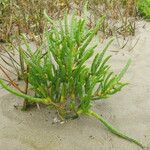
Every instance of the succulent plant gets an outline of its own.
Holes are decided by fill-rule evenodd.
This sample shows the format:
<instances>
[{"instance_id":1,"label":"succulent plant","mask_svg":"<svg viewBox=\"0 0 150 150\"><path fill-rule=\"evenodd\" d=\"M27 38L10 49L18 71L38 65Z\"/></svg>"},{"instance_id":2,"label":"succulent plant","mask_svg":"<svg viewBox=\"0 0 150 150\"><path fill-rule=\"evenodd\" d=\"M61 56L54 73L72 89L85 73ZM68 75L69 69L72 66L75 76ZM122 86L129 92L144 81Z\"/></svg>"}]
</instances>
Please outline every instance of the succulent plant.
<instances>
[{"instance_id":1,"label":"succulent plant","mask_svg":"<svg viewBox=\"0 0 150 150\"><path fill-rule=\"evenodd\" d=\"M111 69L111 65L108 65L108 61L112 56L105 56L106 51L113 40L110 41L103 50L96 54L93 53L97 45L91 46L91 42L93 38L98 31L101 27L105 17L100 18L96 24L95 28L88 29L87 25L87 21L85 17L78 17L74 14L69 22L68 15L65 14L64 21L53 21L45 12L45 15L50 23L50 29L46 29L45 35L46 39L41 47L40 47L35 51L32 50L28 44L27 50L20 49L20 55L28 69L26 71L26 78L28 82L30 89L36 94L33 96L17 90L15 83L15 89L6 84L1 78L0 84L3 88L16 95L25 99L29 103L40 103L44 104L48 106L52 106L58 111L62 118L66 119L71 118L76 118L83 114L94 117L97 119L113 133L120 137L136 144L143 148L143 145L138 141L123 134L106 121L103 117L99 115L95 112L91 110L93 102L97 100L102 100L107 98L120 91L127 83L120 82L123 76L127 70L132 60L129 60L125 66L119 74L115 74ZM95 57L90 65L86 63L93 55ZM14 81L13 84L10 80L10 84L14 86ZM46 46L46 48L43 48L43 45Z\"/></svg>"}]
</instances>

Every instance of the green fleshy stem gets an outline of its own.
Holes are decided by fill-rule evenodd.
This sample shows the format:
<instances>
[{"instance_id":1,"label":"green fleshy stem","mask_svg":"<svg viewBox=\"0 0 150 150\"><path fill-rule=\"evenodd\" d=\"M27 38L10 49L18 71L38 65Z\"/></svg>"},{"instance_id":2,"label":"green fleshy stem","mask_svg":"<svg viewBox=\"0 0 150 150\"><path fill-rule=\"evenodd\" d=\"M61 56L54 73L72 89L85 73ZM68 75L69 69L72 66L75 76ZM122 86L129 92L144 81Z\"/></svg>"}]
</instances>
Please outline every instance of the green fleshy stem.
<instances>
[{"instance_id":1,"label":"green fleshy stem","mask_svg":"<svg viewBox=\"0 0 150 150\"><path fill-rule=\"evenodd\" d=\"M27 100L28 100L28 102L42 103L45 104L51 104L51 100L47 98L47 99L36 98L29 95L27 95L23 93L17 91L11 88L11 87L4 83L4 81L0 79L0 85L5 89L11 93L17 95L15 96L21 97Z\"/></svg>"},{"instance_id":2,"label":"green fleshy stem","mask_svg":"<svg viewBox=\"0 0 150 150\"><path fill-rule=\"evenodd\" d=\"M106 126L108 130L109 130L114 134L124 139L134 143L139 146L143 149L145 148L141 143L134 139L130 137L129 137L126 135L122 133L116 129L103 118L101 116L90 110L90 111L87 112L87 115L92 116L99 120L102 124Z\"/></svg>"},{"instance_id":3,"label":"green fleshy stem","mask_svg":"<svg viewBox=\"0 0 150 150\"><path fill-rule=\"evenodd\" d=\"M86 113L86 114L90 116L92 116L99 120L101 123L102 121L102 124L106 126L108 129L109 130L114 134L124 139L134 143L139 146L143 149L144 149L144 147L141 143L134 139L129 137L126 135L122 133L116 129L103 118L94 112L90 110ZM11 88L0 79L0 85L5 89L11 93L16 95L17 96L21 97L28 100L30 102L40 103L47 104L51 104L51 100L49 99L45 99L35 98L31 96L24 94L15 90ZM82 112L82 110L78 111L78 114L81 114Z\"/></svg>"}]
</instances>

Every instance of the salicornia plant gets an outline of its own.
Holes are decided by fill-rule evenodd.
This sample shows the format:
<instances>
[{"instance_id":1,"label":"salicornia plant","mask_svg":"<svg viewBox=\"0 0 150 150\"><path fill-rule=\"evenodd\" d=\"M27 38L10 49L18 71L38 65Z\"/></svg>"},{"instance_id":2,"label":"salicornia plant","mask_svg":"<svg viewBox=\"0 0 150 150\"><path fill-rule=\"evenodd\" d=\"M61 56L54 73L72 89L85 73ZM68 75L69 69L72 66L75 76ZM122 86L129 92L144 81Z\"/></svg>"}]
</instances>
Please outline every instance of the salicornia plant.
<instances>
[{"instance_id":1,"label":"salicornia plant","mask_svg":"<svg viewBox=\"0 0 150 150\"><path fill-rule=\"evenodd\" d=\"M100 121L104 125L113 133L120 137L136 144L143 148L142 144L136 140L125 135L116 129L103 118L95 112L91 110L93 101L105 99L109 97L122 89L127 83L123 83L120 81L123 76L131 63L130 59L125 66L119 74L115 74L110 68L112 68L107 63L111 56L105 56L106 51L113 40L110 41L103 50L96 54L93 53L97 45L91 46L90 42L91 42L93 38L100 28L103 22L105 17L103 17L99 20L94 28L88 29L87 24L87 20L83 17L77 17L74 14L69 20L66 14L63 21L53 21L45 14L50 23L50 27L47 30L45 34L46 40L43 44L45 48L42 46L35 51L34 51L28 46L26 51L20 51L21 58L23 59L28 69L26 73L30 89L34 92L34 96L29 95L10 87L2 80L0 80L0 83L3 88L16 95L25 99L29 103L41 103L50 106L52 106L58 111L62 118L66 119L69 118L76 118L83 114L94 117ZM88 59L95 55L95 56L91 64L87 64Z\"/></svg>"}]
</instances>

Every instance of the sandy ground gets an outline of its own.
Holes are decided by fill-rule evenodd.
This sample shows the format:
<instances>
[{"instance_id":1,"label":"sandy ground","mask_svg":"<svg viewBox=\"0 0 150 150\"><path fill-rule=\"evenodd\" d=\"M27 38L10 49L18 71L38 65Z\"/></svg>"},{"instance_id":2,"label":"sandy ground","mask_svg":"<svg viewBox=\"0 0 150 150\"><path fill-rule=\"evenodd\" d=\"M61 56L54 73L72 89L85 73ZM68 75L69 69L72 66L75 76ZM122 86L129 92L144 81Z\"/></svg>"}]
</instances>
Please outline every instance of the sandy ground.
<instances>
[{"instance_id":1,"label":"sandy ground","mask_svg":"<svg viewBox=\"0 0 150 150\"><path fill-rule=\"evenodd\" d=\"M141 148L129 142L119 138L112 134L95 119L83 116L79 119L69 121L65 124L53 123L53 121L56 116L54 112L42 107L40 111L38 109L34 108L26 112L21 111L19 106L17 110L14 105L21 105L22 101L11 94L1 89L0 90L0 150L137 150ZM94 110L103 116L116 127L125 133L139 140L146 146L150 146L150 24L146 24L145 28L141 27L146 23L140 23L138 29L139 30L134 38L129 40L128 45L124 49L120 49L116 42L111 47L109 51L113 56L111 63L115 71L119 71L121 69L128 58L132 58L133 62L129 70L124 79L126 79L130 84L119 93L104 101L94 102ZM138 39L140 40L132 50L132 48Z\"/></svg>"}]
</instances>

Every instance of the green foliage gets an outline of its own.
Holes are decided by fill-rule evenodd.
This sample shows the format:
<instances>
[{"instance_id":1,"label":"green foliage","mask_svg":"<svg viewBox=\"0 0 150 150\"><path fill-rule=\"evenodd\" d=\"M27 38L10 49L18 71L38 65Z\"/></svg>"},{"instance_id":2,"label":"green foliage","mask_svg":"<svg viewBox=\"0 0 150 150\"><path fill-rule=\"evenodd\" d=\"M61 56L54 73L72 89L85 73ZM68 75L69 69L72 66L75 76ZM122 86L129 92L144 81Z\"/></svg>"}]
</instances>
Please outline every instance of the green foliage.
<instances>
[{"instance_id":1,"label":"green foliage","mask_svg":"<svg viewBox=\"0 0 150 150\"><path fill-rule=\"evenodd\" d=\"M88 64L87 61L94 55L94 51L96 46L91 44L92 39L101 27L105 18L103 17L97 21L96 26L89 30L87 26L87 20L84 18L78 17L74 14L70 21L67 15L65 15L63 23L62 21L57 22L50 19L46 14L46 16L50 22L50 29L47 29L46 34L46 42L34 52L29 46L28 43L25 43L27 50L19 49L19 53L26 67L28 68L25 75L30 87L35 94L35 96L31 96L24 93L16 90L7 85L4 81L0 80L1 86L10 92L18 96L25 98L28 102L33 103L42 103L49 106L51 105L55 107L63 118L68 118L68 116L75 119L75 116L79 116L82 114L86 114L95 117L100 121L113 133L117 135L138 145L143 148L142 144L135 140L121 133L113 127L102 118L95 113L90 110L92 106L92 102L95 100L99 100L107 98L116 93L120 91L127 83L122 83L121 79L127 70L132 60L129 60L125 66L119 74L115 74L111 69L111 66L107 64L111 56L105 56L106 51L113 40L110 41L103 50L96 54L91 64Z\"/></svg>"},{"instance_id":2,"label":"green foliage","mask_svg":"<svg viewBox=\"0 0 150 150\"><path fill-rule=\"evenodd\" d=\"M145 18L144 19L148 20L149 22L150 20L150 0L139 0L138 3L138 9L141 16Z\"/></svg>"}]
</instances>

